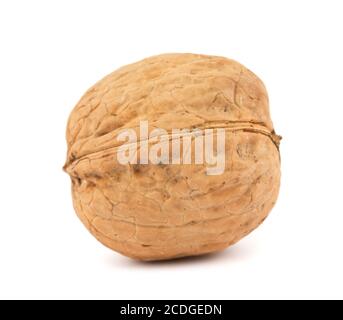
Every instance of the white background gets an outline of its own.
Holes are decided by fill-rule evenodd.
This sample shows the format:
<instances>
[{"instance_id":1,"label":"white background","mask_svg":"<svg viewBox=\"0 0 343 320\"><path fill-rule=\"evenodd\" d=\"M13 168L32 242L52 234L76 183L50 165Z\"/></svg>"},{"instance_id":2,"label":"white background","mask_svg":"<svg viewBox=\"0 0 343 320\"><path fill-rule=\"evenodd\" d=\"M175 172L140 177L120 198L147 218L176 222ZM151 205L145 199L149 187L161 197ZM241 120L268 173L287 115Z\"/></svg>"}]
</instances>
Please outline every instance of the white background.
<instances>
[{"instance_id":1,"label":"white background","mask_svg":"<svg viewBox=\"0 0 343 320\"><path fill-rule=\"evenodd\" d=\"M171 299L220 299L343 298L343 207L342 203L343 157L342 147L343 91L343 40L342 1L218 1L214 0L132 1L85 1L25 1L0 1L0 156L0 298L18 298ZM72 208L69 177L61 171L66 157L65 129L68 115L85 90L102 77L120 66L153 55L166 52L190 52L227 56L240 61L263 79L269 91L272 115L277 133L282 134L282 186L278 203L265 223L252 234L230 249L213 256L163 263L138 263L110 251L97 242L80 223Z\"/></svg>"}]
</instances>

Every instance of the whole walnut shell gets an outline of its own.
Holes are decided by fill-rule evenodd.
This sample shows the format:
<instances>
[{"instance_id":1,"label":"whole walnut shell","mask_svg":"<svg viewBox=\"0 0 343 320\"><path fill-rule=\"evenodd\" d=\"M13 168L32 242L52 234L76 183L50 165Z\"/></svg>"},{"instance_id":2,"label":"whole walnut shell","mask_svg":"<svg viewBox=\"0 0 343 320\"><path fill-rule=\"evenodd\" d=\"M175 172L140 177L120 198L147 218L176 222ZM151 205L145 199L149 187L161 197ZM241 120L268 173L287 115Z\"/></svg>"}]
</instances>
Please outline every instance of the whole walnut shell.
<instances>
[{"instance_id":1,"label":"whole walnut shell","mask_svg":"<svg viewBox=\"0 0 343 320\"><path fill-rule=\"evenodd\" d=\"M157 56L123 67L109 75L89 89L76 106L70 117L67 130L68 154L65 169L72 179L72 191L75 210L86 228L102 243L112 249L127 256L142 260L158 260L203 254L221 250L235 243L262 223L275 203L278 195L280 180L279 136L275 134L269 112L267 93L263 84L253 73L237 62L221 57L190 54L167 54ZM164 129L170 132L175 128L225 128L226 142L226 153L225 172L220 175L206 175L206 165L159 165L149 164L121 165L115 155L121 143L116 138L124 128L134 128L137 132L141 120L148 120L151 127Z\"/></svg>"}]
</instances>

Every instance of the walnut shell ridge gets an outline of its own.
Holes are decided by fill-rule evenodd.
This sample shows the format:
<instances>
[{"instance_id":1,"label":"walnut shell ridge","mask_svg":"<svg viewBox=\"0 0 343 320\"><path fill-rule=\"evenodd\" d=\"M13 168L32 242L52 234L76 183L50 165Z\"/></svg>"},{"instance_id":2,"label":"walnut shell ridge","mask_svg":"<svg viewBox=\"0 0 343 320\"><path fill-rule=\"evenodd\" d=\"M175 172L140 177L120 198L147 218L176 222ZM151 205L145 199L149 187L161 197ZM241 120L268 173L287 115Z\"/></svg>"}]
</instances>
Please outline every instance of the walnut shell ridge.
<instances>
[{"instance_id":1,"label":"walnut shell ridge","mask_svg":"<svg viewBox=\"0 0 343 320\"><path fill-rule=\"evenodd\" d=\"M75 211L88 230L104 245L126 256L141 260L159 260L204 254L224 249L235 243L248 234L263 222L276 202L280 184L280 160L279 147L280 137L276 135L270 118L267 92L261 80L244 66L227 58L194 54L166 54L152 57L121 68L106 77L89 89L76 106L69 119L67 130L68 155L64 169L72 178L72 194ZM120 144L116 138L121 130L130 128L138 130L140 120L148 120L151 126L169 131L175 128L225 128L226 142L225 172L221 175L213 176L206 175L206 165L139 165L120 165L115 154Z\"/></svg>"}]
</instances>

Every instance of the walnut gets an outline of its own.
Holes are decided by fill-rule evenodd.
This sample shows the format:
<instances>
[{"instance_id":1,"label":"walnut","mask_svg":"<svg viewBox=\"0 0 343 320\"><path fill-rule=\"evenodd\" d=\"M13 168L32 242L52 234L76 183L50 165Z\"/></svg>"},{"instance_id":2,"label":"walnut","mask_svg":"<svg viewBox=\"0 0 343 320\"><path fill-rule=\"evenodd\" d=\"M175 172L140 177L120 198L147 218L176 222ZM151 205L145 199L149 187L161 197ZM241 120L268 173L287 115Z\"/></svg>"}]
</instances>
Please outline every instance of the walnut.
<instances>
[{"instance_id":1,"label":"walnut","mask_svg":"<svg viewBox=\"0 0 343 320\"><path fill-rule=\"evenodd\" d=\"M88 230L104 245L124 255L141 260L159 260L204 254L224 249L240 240L263 222L275 203L278 195L280 180L280 162L279 147L280 137L275 134L269 112L267 91L259 78L239 63L222 57L188 54L166 54L157 56L123 67L109 75L89 89L76 106L70 117L67 130L68 153L65 171L71 176L74 207L79 217ZM152 129L160 128L171 134L168 139L174 140L173 129L206 129L223 128L225 139L225 171L219 175L208 175L206 164L152 164L130 163L123 165L118 162L118 150L125 143L118 140L118 135L126 129L132 129L138 133L141 121L148 121ZM196 138L192 137L192 147Z\"/></svg>"}]
</instances>

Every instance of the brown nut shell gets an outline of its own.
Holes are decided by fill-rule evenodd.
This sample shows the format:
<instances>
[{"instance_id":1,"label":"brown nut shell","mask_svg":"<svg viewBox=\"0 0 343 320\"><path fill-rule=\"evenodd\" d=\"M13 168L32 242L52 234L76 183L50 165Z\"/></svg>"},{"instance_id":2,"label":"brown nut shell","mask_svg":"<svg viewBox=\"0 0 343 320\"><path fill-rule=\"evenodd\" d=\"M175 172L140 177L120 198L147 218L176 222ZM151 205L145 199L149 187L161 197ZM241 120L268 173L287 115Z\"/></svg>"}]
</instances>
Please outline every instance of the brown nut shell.
<instances>
[{"instance_id":1,"label":"brown nut shell","mask_svg":"<svg viewBox=\"0 0 343 320\"><path fill-rule=\"evenodd\" d=\"M264 86L257 76L240 64L227 58L192 54L166 54L149 58L121 68L106 77L86 92L71 114L67 130L68 154L65 170L71 176L74 207L80 219L91 233L106 246L127 256L142 260L159 260L204 254L223 249L235 243L262 223L276 202L280 183L280 164L279 145L280 137L275 134L269 112L268 97ZM167 165L142 164L124 165L118 163L116 153L121 144L116 138L123 129L135 129L138 133L140 120L148 120L151 127L164 129L168 132L175 128L184 129L198 128L202 129L225 128L226 148L225 173L212 176L206 174L206 164L200 165L193 164Z\"/></svg>"}]
</instances>

